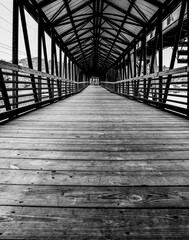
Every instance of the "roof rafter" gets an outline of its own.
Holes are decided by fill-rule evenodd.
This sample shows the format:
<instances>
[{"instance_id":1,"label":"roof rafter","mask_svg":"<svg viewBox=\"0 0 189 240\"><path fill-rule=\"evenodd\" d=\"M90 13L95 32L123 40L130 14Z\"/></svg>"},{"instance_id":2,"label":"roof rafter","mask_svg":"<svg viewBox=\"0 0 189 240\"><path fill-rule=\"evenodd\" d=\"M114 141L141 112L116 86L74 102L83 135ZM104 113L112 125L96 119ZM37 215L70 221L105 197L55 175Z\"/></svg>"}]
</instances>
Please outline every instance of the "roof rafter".
<instances>
[{"instance_id":1,"label":"roof rafter","mask_svg":"<svg viewBox=\"0 0 189 240\"><path fill-rule=\"evenodd\" d=\"M85 1L84 4L81 5L72 10L72 12L70 9L70 12L72 15L77 12L81 10L83 8L87 6L93 2L93 0L87 0L89 1ZM66 14L65 15L60 17L60 18L56 20L52 23L55 27L57 25L67 17L69 17L70 14L68 13Z\"/></svg>"},{"instance_id":2,"label":"roof rafter","mask_svg":"<svg viewBox=\"0 0 189 240\"><path fill-rule=\"evenodd\" d=\"M72 25L77 39L79 45L83 56L85 60L87 60L85 58L85 54L83 52L82 46L80 40L78 36L77 30L75 26L74 19L73 21L72 12L71 11L68 3L67 0L63 0L65 4L67 12L68 12ZM88 65L87 61L86 61L86 65Z\"/></svg>"},{"instance_id":3,"label":"roof rafter","mask_svg":"<svg viewBox=\"0 0 189 240\"><path fill-rule=\"evenodd\" d=\"M132 8L136 0L131 0L131 2L129 6L128 11L126 13L122 23L118 31L113 43L109 52L107 56L107 60L109 56L111 52L111 51L113 48L118 37L120 33L123 28L125 22L128 16L129 15Z\"/></svg>"},{"instance_id":4,"label":"roof rafter","mask_svg":"<svg viewBox=\"0 0 189 240\"><path fill-rule=\"evenodd\" d=\"M139 23L140 23L141 26L144 26L145 22L144 22L139 18L133 15L129 12L121 8L117 5L115 3L111 2L108 0L104 0L105 2L114 8L121 12L125 15L129 15L132 19Z\"/></svg>"},{"instance_id":5,"label":"roof rafter","mask_svg":"<svg viewBox=\"0 0 189 240\"><path fill-rule=\"evenodd\" d=\"M90 18L87 18L83 21L79 23L76 25L75 26L76 29L80 27L86 26L84 25L87 24L92 18L93 17L88 17ZM73 32L73 28L71 28L69 29L63 33L61 34L60 35L61 38L67 35L71 32Z\"/></svg>"}]
</instances>

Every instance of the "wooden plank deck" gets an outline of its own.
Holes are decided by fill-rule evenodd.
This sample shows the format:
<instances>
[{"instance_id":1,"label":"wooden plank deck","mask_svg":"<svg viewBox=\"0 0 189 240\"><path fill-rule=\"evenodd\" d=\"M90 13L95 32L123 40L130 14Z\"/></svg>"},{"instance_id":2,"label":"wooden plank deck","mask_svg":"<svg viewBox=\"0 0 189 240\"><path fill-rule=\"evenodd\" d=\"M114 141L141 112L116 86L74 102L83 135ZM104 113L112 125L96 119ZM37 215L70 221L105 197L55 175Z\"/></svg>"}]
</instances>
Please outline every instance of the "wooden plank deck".
<instances>
[{"instance_id":1,"label":"wooden plank deck","mask_svg":"<svg viewBox=\"0 0 189 240\"><path fill-rule=\"evenodd\" d=\"M39 240L48 239L106 240L145 239L178 239L182 240L189 239L189 125L188 121L143 104L113 94L98 86L90 86L81 93L70 98L30 113L10 122L0 126L0 239L35 239Z\"/></svg>"}]
</instances>

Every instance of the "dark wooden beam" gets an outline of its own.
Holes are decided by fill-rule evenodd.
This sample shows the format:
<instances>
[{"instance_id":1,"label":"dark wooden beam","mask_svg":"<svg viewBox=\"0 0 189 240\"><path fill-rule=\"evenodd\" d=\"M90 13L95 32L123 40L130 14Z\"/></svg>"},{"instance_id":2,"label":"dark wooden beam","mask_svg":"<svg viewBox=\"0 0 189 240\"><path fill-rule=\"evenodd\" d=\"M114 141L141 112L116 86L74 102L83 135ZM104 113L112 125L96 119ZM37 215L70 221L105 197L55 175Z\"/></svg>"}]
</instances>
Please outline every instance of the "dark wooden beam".
<instances>
[{"instance_id":1,"label":"dark wooden beam","mask_svg":"<svg viewBox=\"0 0 189 240\"><path fill-rule=\"evenodd\" d=\"M188 82L187 87L187 112L188 110L187 116L189 119L189 73L188 71L187 78ZM189 4L187 1L187 42L189 43ZM187 64L189 68L189 45L187 47Z\"/></svg>"},{"instance_id":2,"label":"dark wooden beam","mask_svg":"<svg viewBox=\"0 0 189 240\"><path fill-rule=\"evenodd\" d=\"M26 21L24 9L23 5L23 1L21 0L20 3L20 14L22 26L24 39L26 51L27 59L29 68L33 69L32 57L31 56L30 46L28 34ZM31 80L33 91L34 96L34 100L37 104L38 100L39 102L36 88L36 85L35 80L33 75L31 75Z\"/></svg>"},{"instance_id":3,"label":"dark wooden beam","mask_svg":"<svg viewBox=\"0 0 189 240\"><path fill-rule=\"evenodd\" d=\"M19 39L19 4L18 0L14 0L13 3L13 13L12 30L12 63L14 64L18 64L18 57ZM18 79L17 72L14 72L13 79L13 93L12 91L13 99L13 109L16 108L18 108Z\"/></svg>"},{"instance_id":4,"label":"dark wooden beam","mask_svg":"<svg viewBox=\"0 0 189 240\"><path fill-rule=\"evenodd\" d=\"M142 26L146 25L145 24L145 22L141 20L141 19L137 17L132 14L131 13L129 10L127 11L117 5L112 1L106 0L103 1L105 2L109 5L116 9L125 15L129 15L133 20L137 22Z\"/></svg>"},{"instance_id":5,"label":"dark wooden beam","mask_svg":"<svg viewBox=\"0 0 189 240\"><path fill-rule=\"evenodd\" d=\"M107 60L111 52L111 51L113 48L117 39L118 38L120 33L122 29L125 29L123 27L129 14L130 14L130 12L136 0L132 0L132 2L131 2L129 7L128 10L129 11L126 11L123 21L121 25L118 30L117 35L116 35L113 43L109 52L107 56L107 59L105 61ZM135 37L135 36L133 33L134 37Z\"/></svg>"},{"instance_id":6,"label":"dark wooden beam","mask_svg":"<svg viewBox=\"0 0 189 240\"><path fill-rule=\"evenodd\" d=\"M77 29L76 29L74 21L72 15L73 13L70 9L70 7L67 1L68 0L63 0L64 2L68 13L72 24L72 26L74 30L78 43L80 47L80 49L82 53L83 57L85 60L86 64L86 68L88 68L88 64L85 58L85 55L84 55L82 47L79 36L78 35Z\"/></svg>"},{"instance_id":7,"label":"dark wooden beam","mask_svg":"<svg viewBox=\"0 0 189 240\"><path fill-rule=\"evenodd\" d=\"M86 1L82 4L75 8L74 9L63 16L62 16L54 21L52 24L54 25L52 26L56 26L62 22L60 21L63 21L66 17L70 17L70 13L72 15L77 12L84 8L94 2L92 1L94 0L88 0L90 1ZM66 1L67 3L67 0Z\"/></svg>"},{"instance_id":8,"label":"dark wooden beam","mask_svg":"<svg viewBox=\"0 0 189 240\"><path fill-rule=\"evenodd\" d=\"M89 17L84 20L85 21L80 21L80 23L76 24L75 23L75 28L78 29L80 27L84 28L82 27L84 26L89 22L91 22L89 21L93 18L91 17ZM60 34L61 39L62 38L67 35L71 33L69 32L74 32L74 30L75 29L71 28L65 31L63 32L65 33Z\"/></svg>"},{"instance_id":9,"label":"dark wooden beam","mask_svg":"<svg viewBox=\"0 0 189 240\"><path fill-rule=\"evenodd\" d=\"M42 25L42 20L40 12L38 14L38 71L42 71L42 34L43 30ZM38 76L38 97L40 102L41 100L42 86L41 82L41 78L42 77Z\"/></svg>"},{"instance_id":10,"label":"dark wooden beam","mask_svg":"<svg viewBox=\"0 0 189 240\"><path fill-rule=\"evenodd\" d=\"M177 30L175 38L173 50L171 60L169 69L172 69L174 66L175 61L178 48L180 38L182 30L183 23L185 10L186 8L187 0L182 0L182 3L180 11L179 19L178 23ZM163 103L166 103L168 95L170 85L172 76L170 74L167 79L166 85L164 93Z\"/></svg>"},{"instance_id":11,"label":"dark wooden beam","mask_svg":"<svg viewBox=\"0 0 189 240\"><path fill-rule=\"evenodd\" d=\"M0 69L0 91L3 98L4 103L6 111L12 110L11 109L11 107L8 94L7 92L6 85L4 82L4 79L1 68Z\"/></svg>"}]
</instances>

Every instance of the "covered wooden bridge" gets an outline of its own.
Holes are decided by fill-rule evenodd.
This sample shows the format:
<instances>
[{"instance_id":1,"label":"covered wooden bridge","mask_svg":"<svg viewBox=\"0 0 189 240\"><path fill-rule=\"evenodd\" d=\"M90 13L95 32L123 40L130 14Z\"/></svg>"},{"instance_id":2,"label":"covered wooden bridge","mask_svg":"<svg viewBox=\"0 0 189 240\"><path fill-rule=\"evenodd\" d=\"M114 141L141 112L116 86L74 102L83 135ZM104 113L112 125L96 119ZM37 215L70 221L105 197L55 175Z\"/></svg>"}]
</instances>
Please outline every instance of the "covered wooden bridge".
<instances>
[{"instance_id":1,"label":"covered wooden bridge","mask_svg":"<svg viewBox=\"0 0 189 240\"><path fill-rule=\"evenodd\" d=\"M189 50L188 46L189 32L189 5L187 0L84 0L13 0L12 37L12 62L0 61L0 235L0 239L48 239L83 240L170 239L189 240L189 61ZM38 24L37 59L37 66L34 66L27 22L28 12ZM21 65L19 61L19 41L24 41L28 66ZM169 68L164 68L165 49L172 47ZM50 45L46 42L49 37Z\"/></svg>"}]
</instances>

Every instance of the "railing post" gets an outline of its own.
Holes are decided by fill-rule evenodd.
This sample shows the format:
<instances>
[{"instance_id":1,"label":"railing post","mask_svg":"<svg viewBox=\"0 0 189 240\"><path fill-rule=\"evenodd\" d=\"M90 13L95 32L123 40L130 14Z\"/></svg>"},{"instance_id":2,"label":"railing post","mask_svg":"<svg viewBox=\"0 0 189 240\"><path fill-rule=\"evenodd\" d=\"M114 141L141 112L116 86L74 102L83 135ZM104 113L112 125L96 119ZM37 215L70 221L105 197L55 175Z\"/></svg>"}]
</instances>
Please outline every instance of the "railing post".
<instances>
[{"instance_id":1,"label":"railing post","mask_svg":"<svg viewBox=\"0 0 189 240\"><path fill-rule=\"evenodd\" d=\"M38 71L41 71L42 69L42 63L41 65L42 61L42 20L39 10L38 13ZM41 101L42 93L42 91L41 86L42 88L41 80L41 76L38 76L38 100Z\"/></svg>"},{"instance_id":2,"label":"railing post","mask_svg":"<svg viewBox=\"0 0 189 240\"><path fill-rule=\"evenodd\" d=\"M2 96L4 101L5 107L7 111L11 110L11 107L8 94L6 88L6 86L4 82L4 79L1 68L0 69L0 88Z\"/></svg>"},{"instance_id":3,"label":"railing post","mask_svg":"<svg viewBox=\"0 0 189 240\"><path fill-rule=\"evenodd\" d=\"M70 83L71 79L71 74L70 63L70 59L68 56L68 74L69 78L68 76L69 80L69 94L73 93L71 91L71 81Z\"/></svg>"},{"instance_id":4,"label":"railing post","mask_svg":"<svg viewBox=\"0 0 189 240\"><path fill-rule=\"evenodd\" d=\"M160 21L158 25L159 35L159 72L163 71L163 35L162 30L163 32L162 25L162 20L163 22L162 15L162 11L160 11L160 16L159 14ZM163 81L161 75L159 78L159 102L162 102L163 98Z\"/></svg>"},{"instance_id":5,"label":"railing post","mask_svg":"<svg viewBox=\"0 0 189 240\"><path fill-rule=\"evenodd\" d=\"M169 69L173 69L176 57L178 47L181 34L183 24L184 16L185 11L186 7L187 0L182 0L182 2L180 12L178 23L177 31L176 34L174 44L172 55ZM171 83L172 75L169 75L167 79L167 81L164 93L163 103L166 103L169 91L170 83Z\"/></svg>"},{"instance_id":6,"label":"railing post","mask_svg":"<svg viewBox=\"0 0 189 240\"><path fill-rule=\"evenodd\" d=\"M62 54L61 43L59 46L59 77L62 78ZM63 81L59 80L59 97L63 96L62 95L62 82Z\"/></svg>"},{"instance_id":7,"label":"railing post","mask_svg":"<svg viewBox=\"0 0 189 240\"><path fill-rule=\"evenodd\" d=\"M51 74L54 75L54 63L55 65L54 60L54 52L55 50L54 37L53 31L51 29ZM51 79L51 88L52 98L54 98L54 79Z\"/></svg>"},{"instance_id":8,"label":"railing post","mask_svg":"<svg viewBox=\"0 0 189 240\"><path fill-rule=\"evenodd\" d=\"M43 47L44 57L45 63L46 73L50 74L49 73L49 66L48 59L47 55L46 42L44 31L43 29L42 33L42 37ZM52 99L51 82L50 78L47 78L47 83L49 95L49 99Z\"/></svg>"},{"instance_id":9,"label":"railing post","mask_svg":"<svg viewBox=\"0 0 189 240\"><path fill-rule=\"evenodd\" d=\"M146 56L147 54L146 39L146 29L144 29L143 38L143 74L146 75L146 70L147 60ZM146 79L144 79L143 82L143 98L146 99Z\"/></svg>"},{"instance_id":10,"label":"railing post","mask_svg":"<svg viewBox=\"0 0 189 240\"><path fill-rule=\"evenodd\" d=\"M66 51L64 54L64 76L67 81L67 60ZM65 95L67 95L67 85L68 85L66 81L65 83Z\"/></svg>"},{"instance_id":11,"label":"railing post","mask_svg":"<svg viewBox=\"0 0 189 240\"><path fill-rule=\"evenodd\" d=\"M189 119L189 70L187 73L187 107L188 113L187 111L187 116ZM189 4L187 1L187 40L189 44ZM189 69L189 46L187 46L187 63Z\"/></svg>"},{"instance_id":12,"label":"railing post","mask_svg":"<svg viewBox=\"0 0 189 240\"><path fill-rule=\"evenodd\" d=\"M19 7L18 0L14 0L13 3L13 19L12 39L12 63L14 64L18 64L18 54L19 36ZM13 83L12 85L13 89L12 93L13 99L12 101L13 105L13 109L18 108L18 76L16 71L13 71L13 75L14 74L12 78L13 79Z\"/></svg>"},{"instance_id":13,"label":"railing post","mask_svg":"<svg viewBox=\"0 0 189 240\"><path fill-rule=\"evenodd\" d=\"M23 4L23 0L21 0L20 9L20 13L22 25L24 38L26 51L28 63L29 68L33 69L33 65L31 55L30 46L29 41L27 28L25 15L24 10ZM37 103L39 101L37 92L36 87L36 85L34 75L31 74L31 81L33 90L34 100Z\"/></svg>"}]
</instances>

